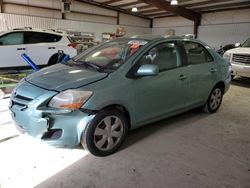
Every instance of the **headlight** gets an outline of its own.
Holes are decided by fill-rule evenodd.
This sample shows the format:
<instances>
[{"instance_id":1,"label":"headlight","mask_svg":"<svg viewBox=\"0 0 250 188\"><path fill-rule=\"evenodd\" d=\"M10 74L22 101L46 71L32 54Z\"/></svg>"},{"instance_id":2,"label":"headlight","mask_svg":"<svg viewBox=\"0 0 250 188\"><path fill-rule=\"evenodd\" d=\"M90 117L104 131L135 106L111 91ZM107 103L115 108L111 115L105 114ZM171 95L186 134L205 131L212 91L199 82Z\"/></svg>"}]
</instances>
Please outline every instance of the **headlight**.
<instances>
[{"instance_id":1,"label":"headlight","mask_svg":"<svg viewBox=\"0 0 250 188\"><path fill-rule=\"evenodd\" d=\"M90 98L93 92L91 91L84 91L69 89L58 94L52 98L48 105L50 107L62 109L69 109L73 110L78 109Z\"/></svg>"},{"instance_id":2,"label":"headlight","mask_svg":"<svg viewBox=\"0 0 250 188\"><path fill-rule=\"evenodd\" d=\"M230 62L231 58L231 54L226 52L225 54L224 52L223 58L229 62Z\"/></svg>"}]
</instances>

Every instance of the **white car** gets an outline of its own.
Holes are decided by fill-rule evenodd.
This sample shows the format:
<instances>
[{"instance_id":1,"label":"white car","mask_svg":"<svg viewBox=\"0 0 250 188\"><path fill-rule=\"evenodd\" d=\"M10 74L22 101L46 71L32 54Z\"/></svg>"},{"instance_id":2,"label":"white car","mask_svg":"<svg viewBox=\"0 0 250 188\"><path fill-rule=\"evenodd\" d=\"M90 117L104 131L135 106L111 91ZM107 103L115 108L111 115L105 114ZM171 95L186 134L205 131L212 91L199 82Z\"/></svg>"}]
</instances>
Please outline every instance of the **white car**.
<instances>
[{"instance_id":1,"label":"white car","mask_svg":"<svg viewBox=\"0 0 250 188\"><path fill-rule=\"evenodd\" d=\"M26 53L35 64L42 67L43 66L51 65L56 63L58 59L58 51L61 50L66 54L72 57L77 54L77 50L75 49L75 45L71 43L67 35L62 32L60 32L49 30L35 30L31 28L26 29L15 29L0 33L0 58L1 56L0 65L0 69L10 70L24 68L29 65L22 59L21 54Z\"/></svg>"},{"instance_id":2,"label":"white car","mask_svg":"<svg viewBox=\"0 0 250 188\"><path fill-rule=\"evenodd\" d=\"M240 47L229 50L224 53L223 57L231 63L232 67L232 77L237 76L247 77L250 78L250 38L246 40L242 45L238 44L238 46Z\"/></svg>"}]
</instances>

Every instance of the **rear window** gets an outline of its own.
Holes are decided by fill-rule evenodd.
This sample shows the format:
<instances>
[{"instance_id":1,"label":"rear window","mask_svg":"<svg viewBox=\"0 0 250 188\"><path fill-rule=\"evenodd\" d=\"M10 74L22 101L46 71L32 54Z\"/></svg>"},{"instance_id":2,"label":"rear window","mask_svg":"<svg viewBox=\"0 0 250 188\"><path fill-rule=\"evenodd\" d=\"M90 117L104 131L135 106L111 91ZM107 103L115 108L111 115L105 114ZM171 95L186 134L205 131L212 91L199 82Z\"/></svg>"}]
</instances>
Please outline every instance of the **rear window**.
<instances>
[{"instance_id":1,"label":"rear window","mask_svg":"<svg viewBox=\"0 0 250 188\"><path fill-rule=\"evenodd\" d=\"M62 36L54 34L38 32L25 32L24 38L25 44L43 43L57 42L61 40Z\"/></svg>"},{"instance_id":2,"label":"rear window","mask_svg":"<svg viewBox=\"0 0 250 188\"><path fill-rule=\"evenodd\" d=\"M11 32L13 33L9 33L4 35L0 37L0 45L19 45L24 43L24 39L23 32Z\"/></svg>"}]
</instances>

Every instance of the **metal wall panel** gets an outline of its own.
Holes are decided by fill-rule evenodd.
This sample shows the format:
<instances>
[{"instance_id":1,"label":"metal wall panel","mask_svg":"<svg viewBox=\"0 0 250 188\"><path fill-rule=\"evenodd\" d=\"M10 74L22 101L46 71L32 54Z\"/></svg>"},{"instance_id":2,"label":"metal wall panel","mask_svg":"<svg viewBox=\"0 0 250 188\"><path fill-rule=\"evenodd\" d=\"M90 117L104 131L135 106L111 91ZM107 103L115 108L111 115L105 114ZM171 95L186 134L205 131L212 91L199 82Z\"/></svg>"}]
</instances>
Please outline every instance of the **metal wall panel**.
<instances>
[{"instance_id":1,"label":"metal wall panel","mask_svg":"<svg viewBox=\"0 0 250 188\"><path fill-rule=\"evenodd\" d=\"M52 18L61 18L61 11L57 11L50 9L39 8L24 6L26 5L5 4L4 4L3 7L3 12L6 13L10 13L23 15L38 16Z\"/></svg>"},{"instance_id":2,"label":"metal wall panel","mask_svg":"<svg viewBox=\"0 0 250 188\"><path fill-rule=\"evenodd\" d=\"M232 44L239 42L243 42L248 38L250 37L250 9L240 9L242 10L226 11L204 14L203 13L202 18L201 26L199 26L198 38L206 42L211 46L214 48L218 49L221 45Z\"/></svg>"},{"instance_id":3,"label":"metal wall panel","mask_svg":"<svg viewBox=\"0 0 250 188\"><path fill-rule=\"evenodd\" d=\"M116 24L116 18L111 17L107 17L94 15L85 14L77 13L69 13L71 14L66 14L66 19L72 20L83 21L92 22L101 23Z\"/></svg>"},{"instance_id":4,"label":"metal wall panel","mask_svg":"<svg viewBox=\"0 0 250 188\"><path fill-rule=\"evenodd\" d=\"M243 9L239 10L208 13L202 15L201 25L199 27L198 35L198 39L202 40L209 44L212 48L218 49L221 45L232 44L239 42L243 42L250 37L250 9ZM174 29L176 34L177 35L189 33L193 33L193 22L192 22L180 17L170 17L168 18L160 18L154 20L153 28L152 32L155 34L160 34L165 35L167 30Z\"/></svg>"},{"instance_id":5,"label":"metal wall panel","mask_svg":"<svg viewBox=\"0 0 250 188\"><path fill-rule=\"evenodd\" d=\"M3 0L3 3L10 3L24 5L28 5L42 7L46 8L59 9L60 11L61 7L61 1L59 0Z\"/></svg>"},{"instance_id":6,"label":"metal wall panel","mask_svg":"<svg viewBox=\"0 0 250 188\"><path fill-rule=\"evenodd\" d=\"M42 29L69 29L77 31L94 32L96 40L101 40L101 36L102 32L113 32L113 34L116 30L117 26L118 25L114 24L96 23L90 22L57 19L29 16L19 15L0 13L0 31L3 31L7 29L19 28L26 27L30 27ZM149 34L152 32L151 28L144 28L140 27L130 26L120 25L125 27L125 29L127 33L127 35L144 34Z\"/></svg>"},{"instance_id":7,"label":"metal wall panel","mask_svg":"<svg viewBox=\"0 0 250 188\"><path fill-rule=\"evenodd\" d=\"M97 14L111 16L115 16L117 15L116 11L114 11L107 9L95 6L88 4L75 1L72 3L71 10L73 11L87 13Z\"/></svg>"},{"instance_id":8,"label":"metal wall panel","mask_svg":"<svg viewBox=\"0 0 250 188\"><path fill-rule=\"evenodd\" d=\"M208 25L204 25L199 27L198 38L204 41L212 47L216 49L218 49L221 45L223 46L227 44L234 44L238 42L242 43L243 42L248 38L250 37L250 23L236 23L232 24L224 24Z\"/></svg>"},{"instance_id":9,"label":"metal wall panel","mask_svg":"<svg viewBox=\"0 0 250 188\"><path fill-rule=\"evenodd\" d=\"M183 27L188 26L186 27L191 26L193 26L193 22L187 19L177 16L173 17L159 18L154 19L153 26L155 28L161 28L173 26L174 27L179 26Z\"/></svg>"},{"instance_id":10,"label":"metal wall panel","mask_svg":"<svg viewBox=\"0 0 250 188\"><path fill-rule=\"evenodd\" d=\"M133 26L148 27L150 26L150 20L141 18L134 16L126 14L120 13L120 24L125 25Z\"/></svg>"},{"instance_id":11,"label":"metal wall panel","mask_svg":"<svg viewBox=\"0 0 250 188\"><path fill-rule=\"evenodd\" d=\"M171 27L155 28L152 29L152 32L153 34L162 35L164 36L167 35L169 30L174 30L175 34L176 35L191 34L193 33L193 26L189 26L179 27L181 26L177 27L179 26L175 27L173 26Z\"/></svg>"}]
</instances>

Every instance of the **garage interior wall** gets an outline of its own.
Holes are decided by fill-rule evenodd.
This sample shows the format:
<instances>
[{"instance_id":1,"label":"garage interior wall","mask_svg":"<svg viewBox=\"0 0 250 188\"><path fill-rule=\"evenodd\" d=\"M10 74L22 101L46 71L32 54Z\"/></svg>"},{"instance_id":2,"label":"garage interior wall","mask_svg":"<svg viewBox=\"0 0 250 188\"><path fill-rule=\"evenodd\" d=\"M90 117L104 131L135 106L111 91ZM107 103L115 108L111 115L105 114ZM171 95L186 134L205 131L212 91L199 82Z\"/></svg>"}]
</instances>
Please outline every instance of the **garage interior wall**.
<instances>
[{"instance_id":1,"label":"garage interior wall","mask_svg":"<svg viewBox=\"0 0 250 188\"><path fill-rule=\"evenodd\" d=\"M223 11L219 12L209 13L202 14L201 24L198 31L198 38L204 41L212 47L218 49L222 45L230 44L234 44L238 42L242 43L249 37L250 33L250 9L240 9L242 10ZM168 30L175 30L175 34L178 35L184 34L193 33L193 22L181 17L167 17L165 18L159 18L154 20L153 28L152 32L155 34L167 35L166 34Z\"/></svg>"},{"instance_id":2,"label":"garage interior wall","mask_svg":"<svg viewBox=\"0 0 250 188\"><path fill-rule=\"evenodd\" d=\"M16 28L29 27L45 29L70 29L75 31L90 32L95 32L95 40L101 40L101 34L104 32L108 32L115 33L117 26L117 12L115 11L99 7L88 4L75 1L71 7L71 13L65 14L65 19L62 19L61 6L61 1L57 0L42 0L44 1L36 0L4 0L1 8L2 12L0 15L0 31ZM127 33L127 35L143 34L147 34L152 33L152 29L150 27L150 20L138 17L120 13L119 18L119 25L124 26Z\"/></svg>"}]
</instances>

